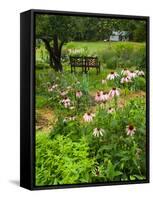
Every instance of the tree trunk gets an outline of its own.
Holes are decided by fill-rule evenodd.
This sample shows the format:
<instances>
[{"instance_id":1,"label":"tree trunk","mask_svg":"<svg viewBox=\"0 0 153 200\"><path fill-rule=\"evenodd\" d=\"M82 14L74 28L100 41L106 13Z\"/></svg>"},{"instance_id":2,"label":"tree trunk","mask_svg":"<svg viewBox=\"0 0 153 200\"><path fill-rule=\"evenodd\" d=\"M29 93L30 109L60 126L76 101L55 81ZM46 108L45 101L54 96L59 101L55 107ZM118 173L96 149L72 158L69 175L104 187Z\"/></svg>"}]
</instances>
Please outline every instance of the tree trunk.
<instances>
[{"instance_id":1,"label":"tree trunk","mask_svg":"<svg viewBox=\"0 0 153 200\"><path fill-rule=\"evenodd\" d=\"M53 60L53 51L51 45L50 47L50 42L46 39L42 39L45 45L46 50L48 51L49 57L49 63L50 67L53 67L54 69Z\"/></svg>"},{"instance_id":2,"label":"tree trunk","mask_svg":"<svg viewBox=\"0 0 153 200\"><path fill-rule=\"evenodd\" d=\"M62 49L61 44L59 47L58 40L58 36L55 34L53 38L53 61L56 71L63 71L63 68L61 62L61 47Z\"/></svg>"},{"instance_id":3,"label":"tree trunk","mask_svg":"<svg viewBox=\"0 0 153 200\"><path fill-rule=\"evenodd\" d=\"M59 45L58 36L56 35L54 35L53 40L53 47L50 46L50 42L46 39L42 39L45 44L45 48L46 48L49 54L49 62L51 67L54 68L55 71L63 71L63 68L61 62L61 55L62 47L64 43L64 41L62 41Z\"/></svg>"}]
</instances>

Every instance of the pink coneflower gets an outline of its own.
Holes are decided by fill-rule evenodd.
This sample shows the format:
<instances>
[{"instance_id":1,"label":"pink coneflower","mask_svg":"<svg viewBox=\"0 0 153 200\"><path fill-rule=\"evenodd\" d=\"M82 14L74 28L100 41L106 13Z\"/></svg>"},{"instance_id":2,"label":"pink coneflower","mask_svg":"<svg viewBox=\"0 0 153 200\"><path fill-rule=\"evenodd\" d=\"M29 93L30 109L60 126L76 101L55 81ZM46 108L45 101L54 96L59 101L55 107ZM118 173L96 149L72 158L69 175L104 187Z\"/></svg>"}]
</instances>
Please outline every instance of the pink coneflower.
<instances>
[{"instance_id":1,"label":"pink coneflower","mask_svg":"<svg viewBox=\"0 0 153 200\"><path fill-rule=\"evenodd\" d=\"M109 97L119 96L120 94L119 90L115 88L112 88L109 93Z\"/></svg>"},{"instance_id":2,"label":"pink coneflower","mask_svg":"<svg viewBox=\"0 0 153 200\"><path fill-rule=\"evenodd\" d=\"M53 90L54 89L58 87L58 84L53 84L55 85L52 85Z\"/></svg>"},{"instance_id":3,"label":"pink coneflower","mask_svg":"<svg viewBox=\"0 0 153 200\"><path fill-rule=\"evenodd\" d=\"M106 84L107 82L107 81L103 79L101 82L102 84Z\"/></svg>"},{"instance_id":4,"label":"pink coneflower","mask_svg":"<svg viewBox=\"0 0 153 200\"><path fill-rule=\"evenodd\" d=\"M105 102L108 101L109 97L109 93L107 92L103 92L101 95L101 100L103 103L107 103Z\"/></svg>"},{"instance_id":5,"label":"pink coneflower","mask_svg":"<svg viewBox=\"0 0 153 200\"><path fill-rule=\"evenodd\" d=\"M102 92L97 91L99 92L96 93L95 100L96 102L100 102L101 100L101 98Z\"/></svg>"},{"instance_id":6,"label":"pink coneflower","mask_svg":"<svg viewBox=\"0 0 153 200\"><path fill-rule=\"evenodd\" d=\"M96 115L92 114L94 113L88 112L84 114L83 118L85 122L91 122L92 121L94 116Z\"/></svg>"},{"instance_id":7,"label":"pink coneflower","mask_svg":"<svg viewBox=\"0 0 153 200\"><path fill-rule=\"evenodd\" d=\"M63 96L67 95L68 91L62 91L61 90L60 95Z\"/></svg>"},{"instance_id":8,"label":"pink coneflower","mask_svg":"<svg viewBox=\"0 0 153 200\"><path fill-rule=\"evenodd\" d=\"M64 106L66 108L70 106L71 104L71 102L69 98L68 97L64 97L63 101L62 99L61 102Z\"/></svg>"},{"instance_id":9,"label":"pink coneflower","mask_svg":"<svg viewBox=\"0 0 153 200\"><path fill-rule=\"evenodd\" d=\"M135 73L139 76L145 76L145 73L141 70L142 71L136 70Z\"/></svg>"},{"instance_id":10,"label":"pink coneflower","mask_svg":"<svg viewBox=\"0 0 153 200\"><path fill-rule=\"evenodd\" d=\"M79 98L83 95L81 91L79 89L76 93L76 97Z\"/></svg>"},{"instance_id":11,"label":"pink coneflower","mask_svg":"<svg viewBox=\"0 0 153 200\"><path fill-rule=\"evenodd\" d=\"M120 83L123 83L121 84L132 82L130 77L128 76L124 76L126 77L122 77Z\"/></svg>"},{"instance_id":12,"label":"pink coneflower","mask_svg":"<svg viewBox=\"0 0 153 200\"><path fill-rule=\"evenodd\" d=\"M106 79L109 80L113 80L117 77L120 76L115 72L110 72L112 73L108 74Z\"/></svg>"},{"instance_id":13,"label":"pink coneflower","mask_svg":"<svg viewBox=\"0 0 153 200\"><path fill-rule=\"evenodd\" d=\"M69 119L71 121L73 121L77 118L74 116L70 116Z\"/></svg>"},{"instance_id":14,"label":"pink coneflower","mask_svg":"<svg viewBox=\"0 0 153 200\"><path fill-rule=\"evenodd\" d=\"M54 89L51 87L49 87L48 90L48 92L52 92Z\"/></svg>"},{"instance_id":15,"label":"pink coneflower","mask_svg":"<svg viewBox=\"0 0 153 200\"><path fill-rule=\"evenodd\" d=\"M115 112L115 109L111 107L109 107L107 113L111 114L111 113Z\"/></svg>"},{"instance_id":16,"label":"pink coneflower","mask_svg":"<svg viewBox=\"0 0 153 200\"><path fill-rule=\"evenodd\" d=\"M48 88L48 92L51 92L58 87L58 84L55 84L53 85Z\"/></svg>"},{"instance_id":17,"label":"pink coneflower","mask_svg":"<svg viewBox=\"0 0 153 200\"><path fill-rule=\"evenodd\" d=\"M133 125L130 125L126 126L126 131L127 135L132 136L135 134L136 129Z\"/></svg>"},{"instance_id":18,"label":"pink coneflower","mask_svg":"<svg viewBox=\"0 0 153 200\"><path fill-rule=\"evenodd\" d=\"M122 75L127 76L129 75L130 71L126 68L122 70L121 73Z\"/></svg>"},{"instance_id":19,"label":"pink coneflower","mask_svg":"<svg viewBox=\"0 0 153 200\"><path fill-rule=\"evenodd\" d=\"M129 78L134 78L138 75L137 74L136 72L131 70L128 75Z\"/></svg>"},{"instance_id":20,"label":"pink coneflower","mask_svg":"<svg viewBox=\"0 0 153 200\"><path fill-rule=\"evenodd\" d=\"M100 128L94 128L93 133L94 136L96 137L103 136L104 132L105 133L104 129Z\"/></svg>"}]
</instances>

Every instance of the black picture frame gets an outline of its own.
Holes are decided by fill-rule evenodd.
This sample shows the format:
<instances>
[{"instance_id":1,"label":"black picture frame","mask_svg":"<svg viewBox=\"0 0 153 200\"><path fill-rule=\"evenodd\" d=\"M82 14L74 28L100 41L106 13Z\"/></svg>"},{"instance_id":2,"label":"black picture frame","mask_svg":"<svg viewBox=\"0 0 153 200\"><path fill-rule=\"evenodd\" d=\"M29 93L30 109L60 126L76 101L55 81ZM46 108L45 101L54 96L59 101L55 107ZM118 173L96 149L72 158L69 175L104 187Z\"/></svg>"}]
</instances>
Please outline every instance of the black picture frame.
<instances>
[{"instance_id":1,"label":"black picture frame","mask_svg":"<svg viewBox=\"0 0 153 200\"><path fill-rule=\"evenodd\" d=\"M60 11L42 10L37 10L33 9L27 11L20 14L20 186L26 188L30 190L51 189L62 188L87 187L96 186L102 186L132 184L145 183L149 183L149 170L150 172L149 163L149 108L149 17L147 16L118 15L112 14L87 13L79 12ZM147 65L146 74L146 127L147 131L146 138L146 167L147 169L146 180L132 181L125 181L119 182L115 181L102 183L76 184L71 185L45 186L35 186L35 124L35 14L47 14L58 15L81 16L101 17L106 18L129 19L139 19L146 20L146 30L147 34L146 45L146 67Z\"/></svg>"}]
</instances>

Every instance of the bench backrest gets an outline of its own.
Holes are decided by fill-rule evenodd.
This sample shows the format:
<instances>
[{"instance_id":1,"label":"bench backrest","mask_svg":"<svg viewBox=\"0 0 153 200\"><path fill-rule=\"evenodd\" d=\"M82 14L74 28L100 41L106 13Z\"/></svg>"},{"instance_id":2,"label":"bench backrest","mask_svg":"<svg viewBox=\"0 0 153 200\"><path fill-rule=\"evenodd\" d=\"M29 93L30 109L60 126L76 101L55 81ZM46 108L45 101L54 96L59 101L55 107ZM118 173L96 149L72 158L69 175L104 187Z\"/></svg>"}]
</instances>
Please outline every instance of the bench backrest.
<instances>
[{"instance_id":1,"label":"bench backrest","mask_svg":"<svg viewBox=\"0 0 153 200\"><path fill-rule=\"evenodd\" d=\"M91 67L98 66L99 62L97 57L70 57L70 62L71 66L81 66L79 67L83 66L86 66Z\"/></svg>"}]
</instances>

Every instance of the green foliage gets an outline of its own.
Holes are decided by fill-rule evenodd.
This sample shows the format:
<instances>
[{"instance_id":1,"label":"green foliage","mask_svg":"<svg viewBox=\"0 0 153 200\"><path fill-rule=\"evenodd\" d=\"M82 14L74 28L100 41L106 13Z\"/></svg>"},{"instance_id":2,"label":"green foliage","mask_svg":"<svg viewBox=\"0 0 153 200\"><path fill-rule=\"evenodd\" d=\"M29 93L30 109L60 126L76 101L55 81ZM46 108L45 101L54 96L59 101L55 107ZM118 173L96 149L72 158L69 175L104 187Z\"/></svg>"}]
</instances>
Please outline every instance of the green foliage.
<instances>
[{"instance_id":1,"label":"green foliage","mask_svg":"<svg viewBox=\"0 0 153 200\"><path fill-rule=\"evenodd\" d=\"M86 183L91 182L91 170L94 164L94 159L89 158L89 148L85 139L86 138L81 138L79 142L73 142L69 137L61 136L58 135L54 140L49 139L47 135L43 134L38 134L36 137L36 185L40 186L43 185L50 185L67 184L71 184Z\"/></svg>"}]
</instances>

